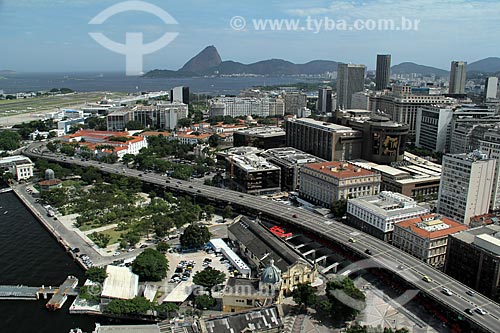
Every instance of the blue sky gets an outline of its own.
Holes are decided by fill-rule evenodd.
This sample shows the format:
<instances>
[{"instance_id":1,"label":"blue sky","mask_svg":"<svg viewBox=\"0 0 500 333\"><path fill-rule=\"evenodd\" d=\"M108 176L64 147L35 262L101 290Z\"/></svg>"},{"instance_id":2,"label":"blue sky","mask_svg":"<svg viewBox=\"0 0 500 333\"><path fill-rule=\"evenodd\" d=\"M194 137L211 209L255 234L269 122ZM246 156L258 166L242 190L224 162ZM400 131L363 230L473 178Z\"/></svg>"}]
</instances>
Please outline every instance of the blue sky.
<instances>
[{"instance_id":1,"label":"blue sky","mask_svg":"<svg viewBox=\"0 0 500 333\"><path fill-rule=\"evenodd\" d=\"M452 60L474 61L490 56L499 56L498 29L500 22L500 0L415 0L411 1L375 0L342 0L328 1L318 0L288 1L182 0L153 0L147 1L162 8L178 21L178 25L166 25L154 15L138 12L121 13L111 18L102 26L92 26L87 23L100 12L111 5L122 2L118 0L0 0L0 38L2 45L0 68L21 71L124 71L125 57L107 50L98 44L89 36L89 32L102 32L111 39L122 43L126 32L144 32L146 42L154 41L166 32L178 32L179 36L168 46L144 58L144 69L177 69L207 45L216 45L223 60L233 60L248 63L271 58L279 58L301 63L316 59L322 59L365 64L373 70L377 53L389 53L393 55L393 64L410 61L447 69ZM309 31L254 31L252 19L300 19L302 24L308 17L318 20L325 18L350 22L356 19L393 19L399 24L401 17L420 20L419 31L323 31L316 33ZM243 16L247 22L247 28L238 32L230 28L230 19L235 16Z\"/></svg>"}]
</instances>

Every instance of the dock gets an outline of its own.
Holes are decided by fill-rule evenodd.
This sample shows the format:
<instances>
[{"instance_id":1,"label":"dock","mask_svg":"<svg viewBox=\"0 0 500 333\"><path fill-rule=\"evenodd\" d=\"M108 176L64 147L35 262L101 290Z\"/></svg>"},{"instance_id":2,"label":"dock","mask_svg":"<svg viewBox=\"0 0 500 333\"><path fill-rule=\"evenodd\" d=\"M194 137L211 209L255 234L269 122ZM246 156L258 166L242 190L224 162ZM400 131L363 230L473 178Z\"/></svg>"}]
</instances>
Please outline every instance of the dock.
<instances>
[{"instance_id":1,"label":"dock","mask_svg":"<svg viewBox=\"0 0 500 333\"><path fill-rule=\"evenodd\" d=\"M32 300L47 299L50 294L51 297L46 306L50 310L56 310L61 308L64 304L69 296L77 296L79 291L77 287L78 283L78 279L73 276L68 276L64 282L58 287L44 287L46 286L38 287L32 287L20 285L12 286L4 285L0 286L0 300Z\"/></svg>"}]
</instances>

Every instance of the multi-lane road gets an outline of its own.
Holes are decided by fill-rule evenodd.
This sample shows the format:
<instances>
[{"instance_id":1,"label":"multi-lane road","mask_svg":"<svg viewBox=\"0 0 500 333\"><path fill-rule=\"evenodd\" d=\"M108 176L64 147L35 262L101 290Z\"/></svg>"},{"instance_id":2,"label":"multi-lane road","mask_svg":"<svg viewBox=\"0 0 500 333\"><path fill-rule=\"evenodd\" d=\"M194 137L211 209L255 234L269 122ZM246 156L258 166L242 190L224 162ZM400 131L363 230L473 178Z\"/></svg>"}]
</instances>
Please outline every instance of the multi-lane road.
<instances>
[{"instance_id":1,"label":"multi-lane road","mask_svg":"<svg viewBox=\"0 0 500 333\"><path fill-rule=\"evenodd\" d=\"M83 161L79 159L71 159L60 155L56 155L46 152L42 153L42 144L33 144L24 151L25 155L32 157L42 157L49 160L89 167L92 166L98 168L103 172L121 174L125 176L136 177L145 182L158 185L170 190L218 202L226 203L280 221L294 225L325 239L339 244L363 257L369 258L367 266L383 268L399 276L411 285L439 303L463 317L482 331L494 333L500 332L500 305L486 297L476 293L473 297L467 294L470 288L408 254L378 239L338 222L333 223L315 214L299 208L287 206L277 202L238 192L208 186L193 182L170 179L164 176L152 173L144 173L140 171L127 168L119 164L112 165L99 163L95 161ZM479 307L487 312L482 315L476 312L471 315L464 312L465 308L474 310ZM443 292L443 287L452 292L451 297ZM364 253L367 249L371 250L371 255ZM424 281L424 276L430 278L429 282ZM356 242L351 242L351 237Z\"/></svg>"}]
</instances>

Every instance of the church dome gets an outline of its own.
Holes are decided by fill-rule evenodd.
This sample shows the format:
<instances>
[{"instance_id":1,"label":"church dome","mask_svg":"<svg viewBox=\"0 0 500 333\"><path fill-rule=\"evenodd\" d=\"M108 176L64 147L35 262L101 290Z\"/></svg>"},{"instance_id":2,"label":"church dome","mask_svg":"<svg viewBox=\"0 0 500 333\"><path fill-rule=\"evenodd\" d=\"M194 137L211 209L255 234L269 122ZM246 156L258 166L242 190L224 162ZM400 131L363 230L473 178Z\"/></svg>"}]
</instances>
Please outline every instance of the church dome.
<instances>
[{"instance_id":1,"label":"church dome","mask_svg":"<svg viewBox=\"0 0 500 333\"><path fill-rule=\"evenodd\" d=\"M262 283L273 284L279 283L281 280L281 271L275 266L274 265L274 260L270 260L270 266L264 269L264 270L261 277L261 281Z\"/></svg>"}]
</instances>

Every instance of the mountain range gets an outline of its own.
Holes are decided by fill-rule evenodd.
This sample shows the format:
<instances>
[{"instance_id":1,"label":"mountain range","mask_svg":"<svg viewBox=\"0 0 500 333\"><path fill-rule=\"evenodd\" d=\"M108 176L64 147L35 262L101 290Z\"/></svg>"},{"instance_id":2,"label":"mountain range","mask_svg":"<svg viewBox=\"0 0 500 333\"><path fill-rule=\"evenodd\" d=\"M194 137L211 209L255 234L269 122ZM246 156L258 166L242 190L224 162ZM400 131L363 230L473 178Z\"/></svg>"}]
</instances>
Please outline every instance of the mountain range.
<instances>
[{"instance_id":1,"label":"mountain range","mask_svg":"<svg viewBox=\"0 0 500 333\"><path fill-rule=\"evenodd\" d=\"M170 78L207 76L216 75L236 75L240 74L259 75L281 76L294 75L317 75L337 71L337 67L340 62L328 60L316 60L303 64L297 64L281 59L273 59L260 61L255 63L247 64L229 60L223 61L215 46L208 46L198 54L191 59L180 69L176 71L172 70L162 70L156 69L145 74L144 77L151 78ZM410 62L405 62L392 67L392 73L397 74L408 74L415 73L424 75L449 76L449 71L433 67L425 66ZM500 58L491 57L468 64L468 71L480 73L496 73L500 72Z\"/></svg>"}]
</instances>

